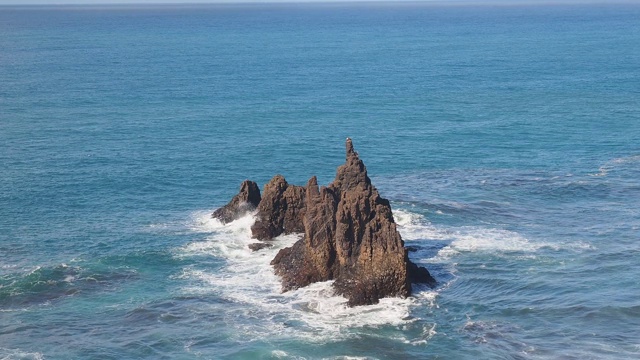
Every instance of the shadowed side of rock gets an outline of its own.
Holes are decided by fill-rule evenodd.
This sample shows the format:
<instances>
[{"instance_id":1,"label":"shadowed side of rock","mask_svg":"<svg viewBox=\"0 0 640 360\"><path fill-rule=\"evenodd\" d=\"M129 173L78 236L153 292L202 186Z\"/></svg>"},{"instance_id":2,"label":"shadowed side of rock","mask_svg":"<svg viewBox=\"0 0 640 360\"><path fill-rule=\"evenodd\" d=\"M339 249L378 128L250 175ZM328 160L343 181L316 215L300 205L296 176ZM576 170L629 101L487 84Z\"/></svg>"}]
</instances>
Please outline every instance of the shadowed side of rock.
<instances>
[{"instance_id":1,"label":"shadowed side of rock","mask_svg":"<svg viewBox=\"0 0 640 360\"><path fill-rule=\"evenodd\" d=\"M213 212L212 217L220 220L224 224L231 222L243 216L247 213L256 209L261 201L261 197L260 190L257 184L253 181L245 180L241 185L239 193L233 197L229 203Z\"/></svg>"},{"instance_id":2,"label":"shadowed side of rock","mask_svg":"<svg viewBox=\"0 0 640 360\"><path fill-rule=\"evenodd\" d=\"M335 213L338 200L335 194L328 188L318 188L316 177L312 177L306 185L306 212L303 219L304 225L304 237L292 246L281 250L271 262L275 269L275 273L281 277L283 291L291 290L306 286L312 283L333 279L339 270L336 258L335 244L333 240L335 232Z\"/></svg>"},{"instance_id":3,"label":"shadowed side of rock","mask_svg":"<svg viewBox=\"0 0 640 360\"><path fill-rule=\"evenodd\" d=\"M304 232L303 218L305 213L305 187L288 184L284 177L280 175L276 175L265 186L260 204L259 204L255 222L251 229L253 237L259 240L269 240L282 234L300 233Z\"/></svg>"}]
</instances>

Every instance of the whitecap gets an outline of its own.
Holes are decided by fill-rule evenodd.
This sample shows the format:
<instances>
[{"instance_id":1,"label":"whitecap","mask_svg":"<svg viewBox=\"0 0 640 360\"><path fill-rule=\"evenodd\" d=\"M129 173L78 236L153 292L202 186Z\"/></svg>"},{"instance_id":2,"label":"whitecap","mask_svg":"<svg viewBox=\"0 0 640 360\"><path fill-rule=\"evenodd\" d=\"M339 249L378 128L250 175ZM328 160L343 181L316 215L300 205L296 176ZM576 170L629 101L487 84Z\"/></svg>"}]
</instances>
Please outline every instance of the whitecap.
<instances>
[{"instance_id":1,"label":"whitecap","mask_svg":"<svg viewBox=\"0 0 640 360\"><path fill-rule=\"evenodd\" d=\"M438 256L450 256L457 253L472 252L490 252L494 253L517 252L532 252L538 250L542 245L530 241L516 232L502 229L497 229L477 227L464 227L455 231L452 235L453 241L447 246L439 251Z\"/></svg>"},{"instance_id":2,"label":"whitecap","mask_svg":"<svg viewBox=\"0 0 640 360\"><path fill-rule=\"evenodd\" d=\"M395 210L394 215L399 231L404 239L411 242L430 241L449 241L447 245L438 250L437 254L434 258L421 260L428 262L448 262L452 257L462 253L480 252L493 253L528 252L534 252L547 244L530 241L516 232L503 229L490 228L474 226L452 227L438 227L429 222L423 215L404 210Z\"/></svg>"},{"instance_id":3,"label":"whitecap","mask_svg":"<svg viewBox=\"0 0 640 360\"><path fill-rule=\"evenodd\" d=\"M599 172L594 174L589 175L599 177L603 176L607 176L611 171L615 170L621 166L640 162L640 155L632 155L630 156L615 158L606 162L606 163L598 168Z\"/></svg>"},{"instance_id":4,"label":"whitecap","mask_svg":"<svg viewBox=\"0 0 640 360\"><path fill-rule=\"evenodd\" d=\"M289 355L284 351L280 350L273 350L271 353L271 355L279 359L285 358Z\"/></svg>"},{"instance_id":5,"label":"whitecap","mask_svg":"<svg viewBox=\"0 0 640 360\"><path fill-rule=\"evenodd\" d=\"M397 209L392 212L398 229L403 239L408 241L419 240L445 240L451 238L451 233L446 229L435 227L426 219L424 215L401 209Z\"/></svg>"},{"instance_id":6,"label":"whitecap","mask_svg":"<svg viewBox=\"0 0 640 360\"><path fill-rule=\"evenodd\" d=\"M0 360L14 360L18 359L31 360L40 360L44 359L43 354L38 352L30 352L19 349L12 349L4 348L0 347Z\"/></svg>"}]
</instances>

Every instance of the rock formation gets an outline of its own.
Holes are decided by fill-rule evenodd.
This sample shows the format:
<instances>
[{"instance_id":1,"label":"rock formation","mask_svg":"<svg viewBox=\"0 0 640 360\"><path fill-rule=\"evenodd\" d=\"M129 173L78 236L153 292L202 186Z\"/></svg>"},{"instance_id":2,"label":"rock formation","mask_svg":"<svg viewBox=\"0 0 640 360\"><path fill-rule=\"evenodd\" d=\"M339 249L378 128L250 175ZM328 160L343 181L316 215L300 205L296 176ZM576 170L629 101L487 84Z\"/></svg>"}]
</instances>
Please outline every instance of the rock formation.
<instances>
[{"instance_id":1,"label":"rock formation","mask_svg":"<svg viewBox=\"0 0 640 360\"><path fill-rule=\"evenodd\" d=\"M277 175L268 182L265 186L262 199L259 205L255 224L251 227L253 237L260 240L268 240L273 238L282 234L299 233L304 232L303 218L305 211L305 190L302 186L289 185L282 175Z\"/></svg>"},{"instance_id":2,"label":"rock formation","mask_svg":"<svg viewBox=\"0 0 640 360\"><path fill-rule=\"evenodd\" d=\"M258 186L254 181L245 180L241 185L239 193L233 197L231 201L226 205L216 210L211 216L218 219L224 224L228 223L237 219L249 212L255 210L261 201L260 191Z\"/></svg>"},{"instance_id":3,"label":"rock formation","mask_svg":"<svg viewBox=\"0 0 640 360\"><path fill-rule=\"evenodd\" d=\"M368 177L365 165L354 150L351 140L346 141L346 162L337 169L336 179L326 187L318 187L316 176L312 177L305 187L289 185L282 176L276 176L266 185L258 209L257 219L252 228L253 236L260 240L267 240L284 233L302 232L304 236L292 246L281 250L272 261L276 274L281 277L283 292L321 281L335 280L333 285L336 292L347 297L349 306L375 304L383 297L394 296L407 297L411 292L411 283L425 283L433 287L435 281L424 267L420 267L410 261L402 239L396 228L389 202L380 196Z\"/></svg>"},{"instance_id":4,"label":"rock formation","mask_svg":"<svg viewBox=\"0 0 640 360\"><path fill-rule=\"evenodd\" d=\"M291 247L281 250L272 262L277 274L282 277L283 291L305 286L313 282L335 279L334 286L337 292L347 297L351 306L377 303L380 298L390 296L408 296L411 292L411 279L434 285L435 281L427 271L410 262L402 240L394 221L389 202L380 196L376 188L372 185L363 162L354 150L352 143L348 138L346 145L346 163L338 168L335 180L326 187L318 188L315 176L306 185L306 212L304 220L305 236Z\"/></svg>"},{"instance_id":5,"label":"rock formation","mask_svg":"<svg viewBox=\"0 0 640 360\"><path fill-rule=\"evenodd\" d=\"M256 242L258 243L253 243L248 245L249 249L253 250L251 251L256 251L260 250L264 248L268 248L273 246L272 244L264 242Z\"/></svg>"}]
</instances>

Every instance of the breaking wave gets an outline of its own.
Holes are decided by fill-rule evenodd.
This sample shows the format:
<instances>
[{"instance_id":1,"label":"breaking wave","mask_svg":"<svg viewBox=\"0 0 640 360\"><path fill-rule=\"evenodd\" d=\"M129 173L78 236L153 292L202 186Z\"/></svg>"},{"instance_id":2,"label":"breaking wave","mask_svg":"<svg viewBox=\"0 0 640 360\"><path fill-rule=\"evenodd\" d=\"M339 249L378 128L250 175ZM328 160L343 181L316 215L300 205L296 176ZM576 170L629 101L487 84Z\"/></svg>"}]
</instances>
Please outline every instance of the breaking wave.
<instances>
[{"instance_id":1,"label":"breaking wave","mask_svg":"<svg viewBox=\"0 0 640 360\"><path fill-rule=\"evenodd\" d=\"M613 159L607 162L600 166L597 173L592 174L590 175L600 177L609 175L609 173L615 170L618 170L622 168L628 167L631 165L635 167L640 163L640 155L630 155L632 156L621 157Z\"/></svg>"},{"instance_id":2,"label":"breaking wave","mask_svg":"<svg viewBox=\"0 0 640 360\"><path fill-rule=\"evenodd\" d=\"M332 281L317 283L292 291L282 293L279 278L274 274L270 263L280 249L290 246L299 239L300 235L281 236L271 241L272 247L253 252L247 246L257 241L251 238L250 227L255 220L251 214L225 225L210 217L210 212L200 212L193 215L192 231L206 235L202 241L193 242L175 250L175 256L195 258L205 256L214 257L222 261L220 267L192 266L186 267L176 277L188 283L182 289L185 293L201 296L210 295L222 298L227 305L224 311L228 313L230 325L241 327L237 333L257 339L267 333L271 336L303 337L310 341L327 341L356 336L359 329L408 326L421 319L413 316L411 310L417 306L433 306L438 292L430 289L418 290L413 297L405 298L383 298L379 304L351 308L344 297L335 295L332 286ZM426 326L428 330L420 331L420 337L413 339L398 339L405 342L425 341L435 333L434 325L415 324L415 326ZM243 325L242 321L238 322L238 316L254 320L251 324ZM239 305L229 307L228 303Z\"/></svg>"},{"instance_id":3,"label":"breaking wave","mask_svg":"<svg viewBox=\"0 0 640 360\"><path fill-rule=\"evenodd\" d=\"M425 344L436 333L436 325L432 320L418 317L413 310L438 307L438 294L445 291L453 279L459 256L469 253L484 253L501 256L534 254L544 248L554 248L549 244L531 240L515 232L503 229L477 226L449 227L432 224L424 215L403 209L395 209L394 215L397 226L407 246L411 248L410 256L414 262L425 265L440 282L436 289L415 286L413 295L408 298L383 298L379 304L349 308L345 298L334 294L331 281L318 283L282 294L280 280L274 273L270 263L279 251L300 239L300 234L281 236L268 243L272 246L255 252L247 246L257 241L251 238L250 226L256 221L251 213L226 225L211 217L211 210L193 213L188 224L189 231L198 235L196 240L173 250L173 256L183 259L191 259L174 278L182 282L181 291L187 296L212 297L221 305L211 310L222 313L228 326L233 327L235 336L255 341L265 336L287 338L293 337L315 342L325 342L357 337L371 328L412 329L410 338L406 338L406 332L398 331L397 341L413 344Z\"/></svg>"},{"instance_id":4,"label":"breaking wave","mask_svg":"<svg viewBox=\"0 0 640 360\"><path fill-rule=\"evenodd\" d=\"M438 262L445 261L457 255L467 253L483 253L508 256L515 253L520 254L532 254L542 249L561 250L586 250L593 249L593 246L582 242L576 242L559 244L542 241L532 240L514 231L498 228L475 226L442 227L433 225L423 215L400 209L393 212L400 233L409 246L424 246L429 247L429 243L439 244L441 248L437 249L437 256L421 260L429 262Z\"/></svg>"}]
</instances>

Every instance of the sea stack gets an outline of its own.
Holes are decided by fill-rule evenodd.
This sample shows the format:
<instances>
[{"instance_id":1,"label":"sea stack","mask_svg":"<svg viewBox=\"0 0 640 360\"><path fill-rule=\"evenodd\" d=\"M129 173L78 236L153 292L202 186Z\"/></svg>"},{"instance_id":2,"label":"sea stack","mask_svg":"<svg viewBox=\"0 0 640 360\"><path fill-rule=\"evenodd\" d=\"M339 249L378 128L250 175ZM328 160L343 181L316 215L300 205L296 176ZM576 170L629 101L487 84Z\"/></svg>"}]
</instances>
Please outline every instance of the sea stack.
<instances>
[{"instance_id":1,"label":"sea stack","mask_svg":"<svg viewBox=\"0 0 640 360\"><path fill-rule=\"evenodd\" d=\"M257 223L252 227L254 237L265 240L283 233L304 232L303 237L292 246L281 250L272 261L276 274L281 277L283 291L293 290L320 281L335 280L333 285L337 293L346 297L350 306L374 304L384 297L396 296L405 297L411 295L411 283L423 283L433 286L435 281L424 267L419 267L410 261L402 239L396 228L389 201L381 197L369 178L364 164L355 150L352 141L347 137L346 146L346 162L338 168L335 180L327 186L318 187L316 176L312 177L304 187L290 185L281 177L276 176L265 188L264 195L258 207Z\"/></svg>"}]
</instances>

